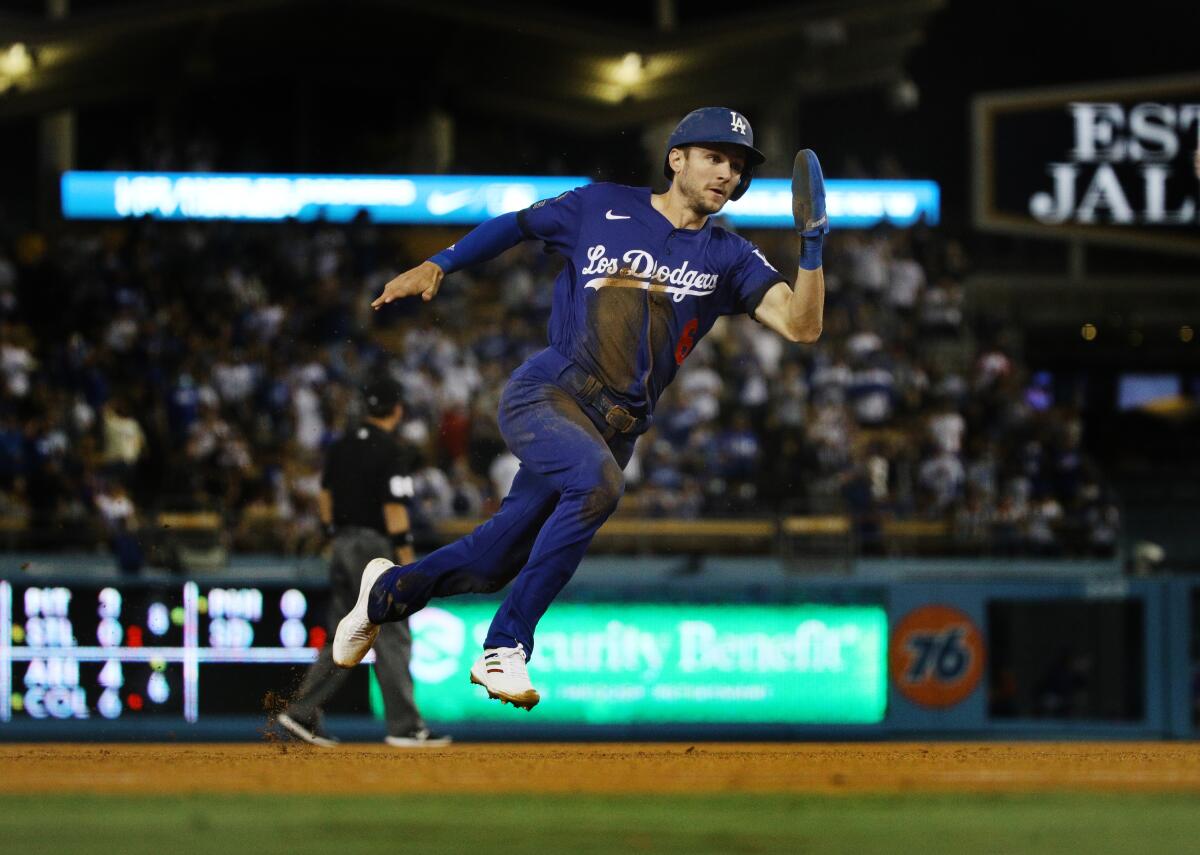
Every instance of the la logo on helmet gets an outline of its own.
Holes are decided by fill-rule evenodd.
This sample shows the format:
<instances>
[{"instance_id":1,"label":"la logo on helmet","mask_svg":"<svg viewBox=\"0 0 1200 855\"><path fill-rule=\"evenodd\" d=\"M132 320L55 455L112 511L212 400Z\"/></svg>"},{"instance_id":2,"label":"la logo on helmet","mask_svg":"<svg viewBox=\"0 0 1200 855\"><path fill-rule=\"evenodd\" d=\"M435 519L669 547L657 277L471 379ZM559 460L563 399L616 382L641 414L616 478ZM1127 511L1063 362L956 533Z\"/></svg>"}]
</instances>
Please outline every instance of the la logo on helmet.
<instances>
[{"instance_id":1,"label":"la logo on helmet","mask_svg":"<svg viewBox=\"0 0 1200 855\"><path fill-rule=\"evenodd\" d=\"M734 111L731 111L731 129L743 135L745 135L747 131L747 122L741 115Z\"/></svg>"}]
</instances>

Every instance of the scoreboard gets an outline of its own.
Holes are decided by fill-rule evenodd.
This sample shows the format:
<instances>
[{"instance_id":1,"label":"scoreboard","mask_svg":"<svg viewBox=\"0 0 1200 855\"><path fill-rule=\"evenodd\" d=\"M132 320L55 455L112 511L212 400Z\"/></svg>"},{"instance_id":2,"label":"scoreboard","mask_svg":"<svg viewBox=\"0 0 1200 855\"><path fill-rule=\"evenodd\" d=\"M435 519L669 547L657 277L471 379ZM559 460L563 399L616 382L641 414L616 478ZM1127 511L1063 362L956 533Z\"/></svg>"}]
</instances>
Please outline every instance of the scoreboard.
<instances>
[{"instance_id":1,"label":"scoreboard","mask_svg":"<svg viewBox=\"0 0 1200 855\"><path fill-rule=\"evenodd\" d=\"M324 622L327 593L320 589L203 586L193 581L175 584L22 585L0 580L0 723L17 719L78 719L165 715L196 722L201 712L241 714L260 712L260 693L246 693L242 684L232 693L224 684L222 666L248 664L298 667L311 663L327 638ZM286 675L272 678L278 689L286 682ZM272 680L265 679L261 689L269 688Z\"/></svg>"},{"instance_id":2,"label":"scoreboard","mask_svg":"<svg viewBox=\"0 0 1200 855\"><path fill-rule=\"evenodd\" d=\"M55 584L0 580L0 735L5 722L135 719L213 723L269 713L292 691L327 639L329 593L323 586L134 581ZM601 601L558 602L541 622L531 664L543 702L534 725L727 724L878 724L884 717L887 693L887 617L883 606L806 603L714 603ZM495 601L463 598L439 601L409 619L413 640L410 666L418 706L429 720L441 723L512 723L511 711L491 702L466 679L496 608ZM327 707L328 712L382 716L382 701L369 669L353 669L348 686Z\"/></svg>"}]
</instances>

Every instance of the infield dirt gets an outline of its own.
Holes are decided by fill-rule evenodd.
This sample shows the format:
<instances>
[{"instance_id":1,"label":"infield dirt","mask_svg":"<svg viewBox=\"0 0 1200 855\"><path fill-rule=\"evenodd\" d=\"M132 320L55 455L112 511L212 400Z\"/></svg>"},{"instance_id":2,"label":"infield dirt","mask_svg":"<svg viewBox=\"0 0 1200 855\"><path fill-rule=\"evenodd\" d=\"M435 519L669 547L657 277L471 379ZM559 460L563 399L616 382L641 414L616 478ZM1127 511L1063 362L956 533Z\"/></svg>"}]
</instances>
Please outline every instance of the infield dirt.
<instances>
[{"instance_id":1,"label":"infield dirt","mask_svg":"<svg viewBox=\"0 0 1200 855\"><path fill-rule=\"evenodd\" d=\"M87 793L105 794L252 793L325 794L347 790L380 793L494 793L501 774L507 792L596 794L801 793L932 793L1078 791L1101 792L1200 792L1200 745L1189 743L1086 743L680 744L465 744L434 750L351 744L334 749L319 749L300 744L55 744L0 744L0 794Z\"/></svg>"}]
</instances>

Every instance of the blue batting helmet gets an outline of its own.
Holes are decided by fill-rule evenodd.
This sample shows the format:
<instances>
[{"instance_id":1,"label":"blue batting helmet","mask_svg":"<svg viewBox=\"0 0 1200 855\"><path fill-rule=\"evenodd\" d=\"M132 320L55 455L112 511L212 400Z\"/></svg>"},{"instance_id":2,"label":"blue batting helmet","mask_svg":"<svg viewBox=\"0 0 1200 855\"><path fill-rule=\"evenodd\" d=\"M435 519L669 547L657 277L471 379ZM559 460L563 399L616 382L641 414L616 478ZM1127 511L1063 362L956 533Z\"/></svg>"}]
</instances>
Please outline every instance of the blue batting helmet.
<instances>
[{"instance_id":1,"label":"blue batting helmet","mask_svg":"<svg viewBox=\"0 0 1200 855\"><path fill-rule=\"evenodd\" d=\"M670 180L675 177L669 162L669 153L672 148L693 144L714 143L725 143L737 145L745 151L746 163L738 185L730 197L734 202L743 195L750 185L755 167L765 161L765 156L754 147L754 134L748 120L737 111L719 107L708 107L692 111L679 123L669 138L664 159L664 174Z\"/></svg>"}]
</instances>

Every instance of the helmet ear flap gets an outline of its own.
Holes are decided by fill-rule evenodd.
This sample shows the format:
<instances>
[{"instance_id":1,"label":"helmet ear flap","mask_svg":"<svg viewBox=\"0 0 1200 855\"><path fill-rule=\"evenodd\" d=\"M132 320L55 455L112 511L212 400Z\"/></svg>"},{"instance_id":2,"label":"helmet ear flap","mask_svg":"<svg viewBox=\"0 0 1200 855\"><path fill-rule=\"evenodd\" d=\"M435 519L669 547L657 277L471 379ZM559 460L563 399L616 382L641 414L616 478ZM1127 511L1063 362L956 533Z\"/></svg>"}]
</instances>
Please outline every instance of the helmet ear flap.
<instances>
[{"instance_id":1,"label":"helmet ear flap","mask_svg":"<svg viewBox=\"0 0 1200 855\"><path fill-rule=\"evenodd\" d=\"M730 196L730 201L737 201L744 195L751 183L753 176L753 167L747 165L741 176L738 185L734 191Z\"/></svg>"}]
</instances>

